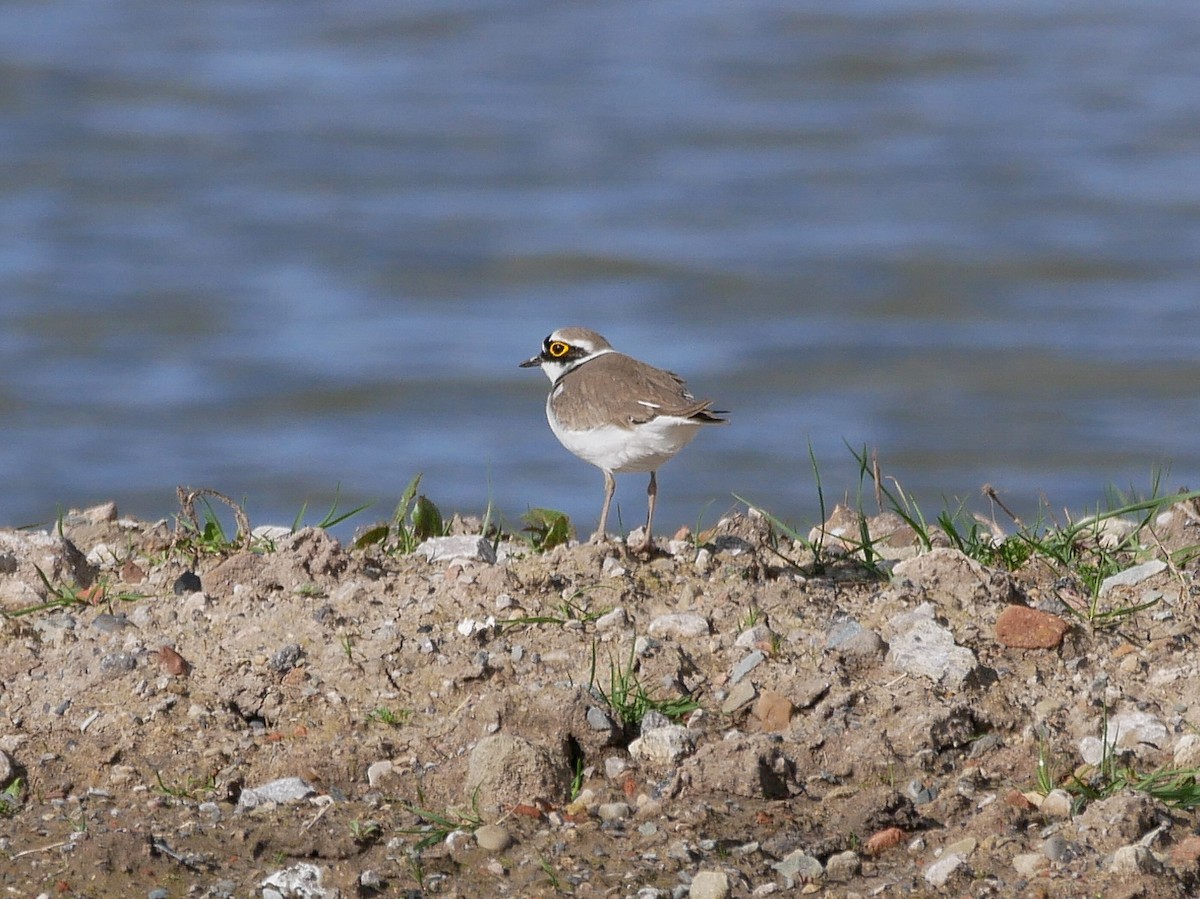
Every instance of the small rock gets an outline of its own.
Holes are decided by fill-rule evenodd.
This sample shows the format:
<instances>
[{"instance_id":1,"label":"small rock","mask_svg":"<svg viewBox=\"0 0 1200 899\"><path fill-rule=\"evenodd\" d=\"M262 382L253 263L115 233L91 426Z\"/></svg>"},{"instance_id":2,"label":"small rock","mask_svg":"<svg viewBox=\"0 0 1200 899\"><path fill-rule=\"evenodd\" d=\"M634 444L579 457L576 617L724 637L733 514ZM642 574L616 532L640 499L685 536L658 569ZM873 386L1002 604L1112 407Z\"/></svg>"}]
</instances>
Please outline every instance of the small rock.
<instances>
[{"instance_id":1,"label":"small rock","mask_svg":"<svg viewBox=\"0 0 1200 899\"><path fill-rule=\"evenodd\" d=\"M755 700L756 694L755 688L749 680L743 680L734 686L722 703L721 708L722 713L727 715L735 713Z\"/></svg>"},{"instance_id":2,"label":"small rock","mask_svg":"<svg viewBox=\"0 0 1200 899\"><path fill-rule=\"evenodd\" d=\"M268 668L280 674L285 674L295 666L304 654L302 648L297 644L287 644L275 652L268 661Z\"/></svg>"},{"instance_id":3,"label":"small rock","mask_svg":"<svg viewBox=\"0 0 1200 899\"><path fill-rule=\"evenodd\" d=\"M897 635L891 640L887 658L893 666L910 674L924 676L935 682L952 689L960 688L977 666L976 657L970 649L958 646L949 630L934 620L934 607L929 603L922 603L916 610L895 617L888 624Z\"/></svg>"},{"instance_id":4,"label":"small rock","mask_svg":"<svg viewBox=\"0 0 1200 899\"><path fill-rule=\"evenodd\" d=\"M688 899L727 899L732 894L728 876L724 872L716 871L699 871L694 876L688 892Z\"/></svg>"},{"instance_id":5,"label":"small rock","mask_svg":"<svg viewBox=\"0 0 1200 899\"><path fill-rule=\"evenodd\" d=\"M600 616L595 622L595 627L598 632L606 632L611 630L623 628L628 625L628 615L623 607L619 606Z\"/></svg>"},{"instance_id":6,"label":"small rock","mask_svg":"<svg viewBox=\"0 0 1200 899\"><path fill-rule=\"evenodd\" d=\"M710 632L710 627L707 619L697 613L672 613L656 617L648 627L648 634L653 637L673 637L677 639L693 638L707 636Z\"/></svg>"},{"instance_id":7,"label":"small rock","mask_svg":"<svg viewBox=\"0 0 1200 899\"><path fill-rule=\"evenodd\" d=\"M495 565L497 558L492 543L482 536L447 536L429 538L417 547L415 552L424 555L430 563L448 562L456 560L479 561Z\"/></svg>"},{"instance_id":8,"label":"small rock","mask_svg":"<svg viewBox=\"0 0 1200 899\"><path fill-rule=\"evenodd\" d=\"M854 851L846 851L832 855L827 859L825 867L825 876L828 881L839 882L846 882L858 875L861 869L861 862L859 856Z\"/></svg>"},{"instance_id":9,"label":"small rock","mask_svg":"<svg viewBox=\"0 0 1200 899\"><path fill-rule=\"evenodd\" d=\"M677 725L670 725L643 731L642 736L630 743L628 750L631 757L654 767L669 767L694 750L694 743L691 733L684 727Z\"/></svg>"},{"instance_id":10,"label":"small rock","mask_svg":"<svg viewBox=\"0 0 1200 899\"><path fill-rule=\"evenodd\" d=\"M589 727L593 730L600 732L608 732L613 730L614 726L613 722L605 712L596 707L589 707L586 714L586 719Z\"/></svg>"},{"instance_id":11,"label":"small rock","mask_svg":"<svg viewBox=\"0 0 1200 899\"><path fill-rule=\"evenodd\" d=\"M1058 818L1067 819L1071 817L1072 811L1072 800L1070 794L1062 789L1054 789L1043 798L1039 809L1046 818Z\"/></svg>"},{"instance_id":12,"label":"small rock","mask_svg":"<svg viewBox=\"0 0 1200 899\"><path fill-rule=\"evenodd\" d=\"M783 694L773 691L767 691L760 695L754 706L752 713L754 718L758 720L765 731L774 732L782 732L788 729L795 710L793 703Z\"/></svg>"},{"instance_id":13,"label":"small rock","mask_svg":"<svg viewBox=\"0 0 1200 899\"><path fill-rule=\"evenodd\" d=\"M1047 649L1059 646L1070 627L1068 623L1056 615L1019 605L1009 605L998 617L995 624L996 639L1003 645L1011 648L1030 649Z\"/></svg>"},{"instance_id":14,"label":"small rock","mask_svg":"<svg viewBox=\"0 0 1200 899\"><path fill-rule=\"evenodd\" d=\"M1105 755L1114 749L1129 750L1139 756L1151 754L1166 746L1168 738L1168 729L1164 722L1152 714L1135 709L1126 709L1096 721L1096 731L1103 729L1103 738L1089 736L1081 739L1079 743L1080 753L1086 762L1093 765L1101 764Z\"/></svg>"},{"instance_id":15,"label":"small rock","mask_svg":"<svg viewBox=\"0 0 1200 899\"><path fill-rule=\"evenodd\" d=\"M315 865L307 863L301 863L289 868L278 871L270 875L261 882L261 887L272 888L285 899L334 899L339 894L336 889L325 889L322 884L324 874L323 870ZM264 888L263 895L268 893Z\"/></svg>"},{"instance_id":16,"label":"small rock","mask_svg":"<svg viewBox=\"0 0 1200 899\"><path fill-rule=\"evenodd\" d=\"M371 764L367 770L368 782L370 786L375 787L379 786L384 779L393 772L394 766L390 760L382 760Z\"/></svg>"},{"instance_id":17,"label":"small rock","mask_svg":"<svg viewBox=\"0 0 1200 899\"><path fill-rule=\"evenodd\" d=\"M1150 850L1143 846L1135 844L1121 847L1114 852L1108 867L1110 873L1120 876L1128 876L1157 873L1161 866Z\"/></svg>"},{"instance_id":18,"label":"small rock","mask_svg":"<svg viewBox=\"0 0 1200 899\"><path fill-rule=\"evenodd\" d=\"M1065 863L1080 855L1082 851L1080 845L1067 839L1061 834L1053 834L1043 843L1042 850L1047 860L1056 863Z\"/></svg>"},{"instance_id":19,"label":"small rock","mask_svg":"<svg viewBox=\"0 0 1200 899\"><path fill-rule=\"evenodd\" d=\"M202 584L200 578L193 572L189 571L185 571L175 580L171 591L176 595L184 595L202 591Z\"/></svg>"},{"instance_id":20,"label":"small rock","mask_svg":"<svg viewBox=\"0 0 1200 899\"><path fill-rule=\"evenodd\" d=\"M781 860L770 867L775 870L783 877L785 888L789 890L794 889L797 883L811 883L820 880L824 875L824 868L819 860L799 849L790 853Z\"/></svg>"},{"instance_id":21,"label":"small rock","mask_svg":"<svg viewBox=\"0 0 1200 899\"><path fill-rule=\"evenodd\" d=\"M269 782L253 789L243 789L238 800L238 807L245 809L254 808L267 802L281 804L296 802L316 794L315 788L299 777L288 777Z\"/></svg>"},{"instance_id":22,"label":"small rock","mask_svg":"<svg viewBox=\"0 0 1200 899\"><path fill-rule=\"evenodd\" d=\"M1024 853L1013 856L1012 865L1015 871L1022 877L1026 879L1032 879L1049 866L1049 861L1043 853Z\"/></svg>"},{"instance_id":23,"label":"small rock","mask_svg":"<svg viewBox=\"0 0 1200 899\"><path fill-rule=\"evenodd\" d=\"M479 827L475 832L475 839L478 846L486 851L493 852L502 852L509 848L513 842L511 835L504 827L494 824L489 824Z\"/></svg>"},{"instance_id":24,"label":"small rock","mask_svg":"<svg viewBox=\"0 0 1200 899\"><path fill-rule=\"evenodd\" d=\"M615 802L613 803L604 803L599 806L597 810L597 814L601 820L610 823L624 820L630 817L632 812L631 808L628 804L621 802Z\"/></svg>"},{"instance_id":25,"label":"small rock","mask_svg":"<svg viewBox=\"0 0 1200 899\"><path fill-rule=\"evenodd\" d=\"M957 853L947 853L926 868L924 875L926 881L936 887L943 887L960 867L965 863L965 856Z\"/></svg>"},{"instance_id":26,"label":"small rock","mask_svg":"<svg viewBox=\"0 0 1200 899\"><path fill-rule=\"evenodd\" d=\"M0 750L0 789L6 788L13 779L15 775L15 769L12 760L6 752Z\"/></svg>"},{"instance_id":27,"label":"small rock","mask_svg":"<svg viewBox=\"0 0 1200 899\"><path fill-rule=\"evenodd\" d=\"M734 667L730 678L730 682L735 684L742 680L751 671L765 660L766 656L762 651L756 650L744 658Z\"/></svg>"},{"instance_id":28,"label":"small rock","mask_svg":"<svg viewBox=\"0 0 1200 899\"><path fill-rule=\"evenodd\" d=\"M625 758L618 756L609 756L604 759L605 777L611 780L617 779L629 769L629 765Z\"/></svg>"},{"instance_id":29,"label":"small rock","mask_svg":"<svg viewBox=\"0 0 1200 899\"><path fill-rule=\"evenodd\" d=\"M757 624L743 631L737 638L734 645L740 648L752 648L764 643L769 643L772 639L773 635L769 628L763 624Z\"/></svg>"},{"instance_id":30,"label":"small rock","mask_svg":"<svg viewBox=\"0 0 1200 899\"><path fill-rule=\"evenodd\" d=\"M1167 569L1167 563L1161 560L1152 560L1131 567L1104 579L1101 584L1099 594L1102 597L1116 587L1137 585Z\"/></svg>"}]
</instances>

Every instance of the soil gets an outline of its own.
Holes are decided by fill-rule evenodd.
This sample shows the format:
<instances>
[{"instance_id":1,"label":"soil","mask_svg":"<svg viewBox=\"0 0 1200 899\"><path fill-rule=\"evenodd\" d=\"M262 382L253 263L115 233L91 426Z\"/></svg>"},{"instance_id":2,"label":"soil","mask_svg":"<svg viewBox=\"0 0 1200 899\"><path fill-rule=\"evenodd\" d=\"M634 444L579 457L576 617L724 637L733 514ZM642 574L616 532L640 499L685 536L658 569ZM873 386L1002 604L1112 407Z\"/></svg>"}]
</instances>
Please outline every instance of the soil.
<instances>
[{"instance_id":1,"label":"soil","mask_svg":"<svg viewBox=\"0 0 1200 899\"><path fill-rule=\"evenodd\" d=\"M0 887L11 897L410 896L741 897L775 895L866 896L1190 896L1200 888L1197 812L1112 782L1114 771L1200 766L1196 577L1192 566L1141 567L1099 601L1111 615L1087 614L1088 595L1069 571L1032 563L1016 574L983 567L948 547L918 553L910 532L884 516L869 523L892 558L873 571L846 554L821 567L756 514L735 514L704 535L679 534L648 559L628 555L621 543L561 546L540 555L522 543L479 544L469 538L406 555L348 548L320 529L275 534L249 549L206 554L178 544L169 525L121 519L112 505L67 515L60 531L0 533ZM1180 506L1160 518L1154 543L1130 565L1197 543L1193 512Z\"/></svg>"}]
</instances>

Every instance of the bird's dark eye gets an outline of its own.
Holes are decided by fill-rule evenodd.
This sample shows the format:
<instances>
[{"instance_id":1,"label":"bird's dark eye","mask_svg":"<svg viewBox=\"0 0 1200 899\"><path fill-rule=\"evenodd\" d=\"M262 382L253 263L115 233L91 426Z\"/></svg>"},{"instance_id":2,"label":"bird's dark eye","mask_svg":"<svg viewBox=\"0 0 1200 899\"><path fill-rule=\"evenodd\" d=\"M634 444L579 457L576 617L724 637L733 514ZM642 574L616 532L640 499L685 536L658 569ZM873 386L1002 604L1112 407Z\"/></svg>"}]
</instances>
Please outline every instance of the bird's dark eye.
<instances>
[{"instance_id":1,"label":"bird's dark eye","mask_svg":"<svg viewBox=\"0 0 1200 899\"><path fill-rule=\"evenodd\" d=\"M552 341L548 347L548 351L551 357L556 358L560 358L566 355L569 351L570 347L567 343L560 341Z\"/></svg>"}]
</instances>

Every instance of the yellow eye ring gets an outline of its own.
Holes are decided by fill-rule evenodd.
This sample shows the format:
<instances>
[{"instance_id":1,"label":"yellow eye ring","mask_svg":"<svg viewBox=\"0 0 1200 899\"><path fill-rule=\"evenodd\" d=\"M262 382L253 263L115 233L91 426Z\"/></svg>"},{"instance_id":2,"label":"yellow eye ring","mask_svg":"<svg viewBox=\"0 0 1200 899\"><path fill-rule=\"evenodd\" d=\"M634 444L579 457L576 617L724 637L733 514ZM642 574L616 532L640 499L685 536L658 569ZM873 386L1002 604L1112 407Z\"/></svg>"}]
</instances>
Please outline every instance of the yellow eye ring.
<instances>
[{"instance_id":1,"label":"yellow eye ring","mask_svg":"<svg viewBox=\"0 0 1200 899\"><path fill-rule=\"evenodd\" d=\"M560 358L564 356L569 352L570 348L567 343L560 341L555 341L549 344L548 349L550 356L554 358Z\"/></svg>"}]
</instances>

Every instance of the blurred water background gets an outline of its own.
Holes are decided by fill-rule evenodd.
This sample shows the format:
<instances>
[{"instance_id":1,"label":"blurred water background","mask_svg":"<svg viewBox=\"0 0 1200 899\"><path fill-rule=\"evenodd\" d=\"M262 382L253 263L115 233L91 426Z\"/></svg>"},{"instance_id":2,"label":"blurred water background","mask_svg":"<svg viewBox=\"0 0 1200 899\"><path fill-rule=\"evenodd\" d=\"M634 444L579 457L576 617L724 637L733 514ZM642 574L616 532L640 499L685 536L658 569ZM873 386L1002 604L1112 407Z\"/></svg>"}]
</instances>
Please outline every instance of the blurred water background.
<instances>
[{"instance_id":1,"label":"blurred water background","mask_svg":"<svg viewBox=\"0 0 1200 899\"><path fill-rule=\"evenodd\" d=\"M931 511L958 498L986 511L978 489L989 482L1023 515L1045 496L1055 508L1093 505L1109 486L1148 488L1153 468L1168 468L1164 488L1200 482L1200 4L994 0L588 2L471 0L215 0L211 2L4 0L0 11L0 524L51 522L58 509L115 498L124 514L170 516L177 484L212 487L247 501L252 521L290 523L305 501L318 519L340 483L342 506L377 501L356 523L386 517L412 474L444 511L482 512L490 500L511 524L531 505L565 509L590 531L601 503L601 475L560 448L543 421L544 376L516 368L557 325L589 324L623 350L684 374L695 391L731 411L732 427L708 431L660 473L660 529L717 517L742 495L801 525L818 520L810 445L830 501L858 485L850 447L877 447L884 467ZM626 528L644 516L644 476L621 477L618 499Z\"/></svg>"}]
</instances>

